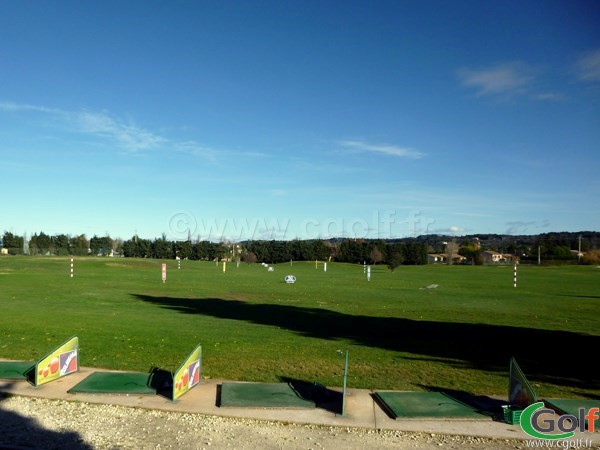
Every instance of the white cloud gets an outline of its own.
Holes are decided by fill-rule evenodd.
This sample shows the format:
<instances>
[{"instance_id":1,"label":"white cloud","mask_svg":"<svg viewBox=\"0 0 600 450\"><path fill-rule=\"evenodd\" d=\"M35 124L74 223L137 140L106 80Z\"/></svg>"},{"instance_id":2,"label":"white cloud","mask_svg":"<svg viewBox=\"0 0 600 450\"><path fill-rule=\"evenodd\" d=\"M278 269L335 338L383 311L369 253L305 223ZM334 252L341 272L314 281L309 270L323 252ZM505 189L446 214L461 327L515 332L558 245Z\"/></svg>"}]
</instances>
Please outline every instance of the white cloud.
<instances>
[{"instance_id":1,"label":"white cloud","mask_svg":"<svg viewBox=\"0 0 600 450\"><path fill-rule=\"evenodd\" d=\"M371 144L362 141L350 140L338 141L338 144L344 147L352 149L359 152L368 152L385 154L387 155L412 159L419 159L425 156L425 153L413 149L391 145Z\"/></svg>"},{"instance_id":2,"label":"white cloud","mask_svg":"<svg viewBox=\"0 0 600 450\"><path fill-rule=\"evenodd\" d=\"M40 113L46 116L59 121L59 126L64 127L71 131L92 135L115 142L120 148L130 151L144 150L158 146L167 141L163 137L113 116L106 112L95 112L83 111L73 112L44 106L10 102L0 102L0 111L19 113Z\"/></svg>"},{"instance_id":3,"label":"white cloud","mask_svg":"<svg viewBox=\"0 0 600 450\"><path fill-rule=\"evenodd\" d=\"M95 135L110 139L118 143L121 148L132 151L143 150L153 148L158 146L167 140L149 131L143 129L114 117L105 112L78 112L69 114L81 132Z\"/></svg>"},{"instance_id":4,"label":"white cloud","mask_svg":"<svg viewBox=\"0 0 600 450\"><path fill-rule=\"evenodd\" d=\"M459 69L457 73L463 85L470 88L474 88L478 95L513 95L525 92L534 79L533 69L523 63L515 62L512 63L504 63L485 68L477 69L469 69L465 68Z\"/></svg>"},{"instance_id":5,"label":"white cloud","mask_svg":"<svg viewBox=\"0 0 600 450\"><path fill-rule=\"evenodd\" d=\"M178 151L184 153L194 156L203 158L208 160L212 162L216 162L217 160L218 151L214 149L200 144L194 141L186 141L182 142L179 142L174 145L173 148Z\"/></svg>"},{"instance_id":6,"label":"white cloud","mask_svg":"<svg viewBox=\"0 0 600 450\"><path fill-rule=\"evenodd\" d=\"M593 51L589 52L579 58L576 64L578 72L578 76L581 80L589 82L596 82L600 81L600 49Z\"/></svg>"},{"instance_id":7,"label":"white cloud","mask_svg":"<svg viewBox=\"0 0 600 450\"><path fill-rule=\"evenodd\" d=\"M0 102L0 110L11 112L17 112L28 111L45 113L54 114L64 114L64 112L60 110L46 107L27 104L22 104L11 102Z\"/></svg>"},{"instance_id":8,"label":"white cloud","mask_svg":"<svg viewBox=\"0 0 600 450\"><path fill-rule=\"evenodd\" d=\"M566 99L566 96L562 94L553 92L545 92L547 93L542 93L534 95L533 98L537 100L544 101L561 101Z\"/></svg>"}]
</instances>

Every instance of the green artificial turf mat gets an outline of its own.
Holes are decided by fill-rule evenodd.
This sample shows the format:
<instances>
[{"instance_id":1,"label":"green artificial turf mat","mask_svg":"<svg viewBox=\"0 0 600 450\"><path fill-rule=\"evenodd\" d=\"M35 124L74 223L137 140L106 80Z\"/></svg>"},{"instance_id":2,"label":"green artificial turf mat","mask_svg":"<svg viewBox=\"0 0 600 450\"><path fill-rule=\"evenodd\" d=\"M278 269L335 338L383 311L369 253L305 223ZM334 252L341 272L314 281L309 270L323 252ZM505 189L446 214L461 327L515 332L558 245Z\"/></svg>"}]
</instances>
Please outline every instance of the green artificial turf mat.
<instances>
[{"instance_id":1,"label":"green artificial turf mat","mask_svg":"<svg viewBox=\"0 0 600 450\"><path fill-rule=\"evenodd\" d=\"M156 390L150 387L149 384L151 374L147 373L126 373L104 372L94 372L87 377L68 391L70 393L107 393L130 394L156 394Z\"/></svg>"},{"instance_id":2,"label":"green artificial turf mat","mask_svg":"<svg viewBox=\"0 0 600 450\"><path fill-rule=\"evenodd\" d=\"M465 404L441 392L376 392L374 395L382 406L396 418L409 419L442 418L471 419L482 419L488 416L480 412L475 408Z\"/></svg>"},{"instance_id":3,"label":"green artificial turf mat","mask_svg":"<svg viewBox=\"0 0 600 450\"><path fill-rule=\"evenodd\" d=\"M220 406L226 407L230 406L241 407L268 407L291 408L313 408L316 406L314 400L302 397L289 383L224 383L221 385Z\"/></svg>"},{"instance_id":4,"label":"green artificial turf mat","mask_svg":"<svg viewBox=\"0 0 600 450\"><path fill-rule=\"evenodd\" d=\"M4 361L0 363L0 379L20 379L27 380L28 378L26 372L30 371L35 365L35 362L15 361Z\"/></svg>"}]
</instances>

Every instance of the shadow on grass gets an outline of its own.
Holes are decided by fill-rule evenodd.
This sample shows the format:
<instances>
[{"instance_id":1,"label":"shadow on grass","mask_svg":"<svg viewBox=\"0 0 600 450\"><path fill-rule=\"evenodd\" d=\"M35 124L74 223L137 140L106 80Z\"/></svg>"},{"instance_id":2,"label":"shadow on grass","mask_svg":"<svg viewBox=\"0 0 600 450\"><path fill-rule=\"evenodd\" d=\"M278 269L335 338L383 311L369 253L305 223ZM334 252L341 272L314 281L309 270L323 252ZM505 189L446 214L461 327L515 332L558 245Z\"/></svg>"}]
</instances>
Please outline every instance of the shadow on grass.
<instances>
[{"instance_id":1,"label":"shadow on grass","mask_svg":"<svg viewBox=\"0 0 600 450\"><path fill-rule=\"evenodd\" d=\"M80 435L76 432L64 431L55 431L44 428L40 426L38 421L32 418L21 415L12 411L8 411L2 408L2 402L9 396L0 392L0 448L7 449L35 448L58 449L91 450L93 447L85 443ZM8 383L0 387L1 388L8 388L12 383Z\"/></svg>"},{"instance_id":2,"label":"shadow on grass","mask_svg":"<svg viewBox=\"0 0 600 450\"><path fill-rule=\"evenodd\" d=\"M345 339L356 345L409 353L433 359L441 359L447 365L484 371L506 373L511 355L515 357L530 380L534 380L587 390L600 390L600 378L590 367L592 356L600 344L600 336L585 335L564 330L548 330L498 325L418 320L343 314L325 309L271 304L260 304L216 298L200 298L194 299L133 294L136 299L185 314L202 315L283 328L304 336L329 340Z\"/></svg>"}]
</instances>

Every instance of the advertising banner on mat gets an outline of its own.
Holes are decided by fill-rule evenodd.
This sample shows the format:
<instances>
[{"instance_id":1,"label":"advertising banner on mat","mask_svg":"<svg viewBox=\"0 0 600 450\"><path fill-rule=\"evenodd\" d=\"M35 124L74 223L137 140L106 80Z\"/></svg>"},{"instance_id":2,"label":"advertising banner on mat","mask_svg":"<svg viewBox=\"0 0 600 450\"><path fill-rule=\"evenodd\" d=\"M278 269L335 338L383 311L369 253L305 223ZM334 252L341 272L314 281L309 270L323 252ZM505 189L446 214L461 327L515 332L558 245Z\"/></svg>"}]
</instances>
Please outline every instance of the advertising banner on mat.
<instances>
[{"instance_id":1,"label":"advertising banner on mat","mask_svg":"<svg viewBox=\"0 0 600 450\"><path fill-rule=\"evenodd\" d=\"M79 369L78 360L78 337L73 337L55 349L46 356L39 360L35 367L35 385L37 386L57 379L75 372Z\"/></svg>"},{"instance_id":2,"label":"advertising banner on mat","mask_svg":"<svg viewBox=\"0 0 600 450\"><path fill-rule=\"evenodd\" d=\"M188 357L175 373L173 379L173 400L175 400L183 395L200 382L201 376L201 367L202 351L200 343L191 353Z\"/></svg>"}]
</instances>

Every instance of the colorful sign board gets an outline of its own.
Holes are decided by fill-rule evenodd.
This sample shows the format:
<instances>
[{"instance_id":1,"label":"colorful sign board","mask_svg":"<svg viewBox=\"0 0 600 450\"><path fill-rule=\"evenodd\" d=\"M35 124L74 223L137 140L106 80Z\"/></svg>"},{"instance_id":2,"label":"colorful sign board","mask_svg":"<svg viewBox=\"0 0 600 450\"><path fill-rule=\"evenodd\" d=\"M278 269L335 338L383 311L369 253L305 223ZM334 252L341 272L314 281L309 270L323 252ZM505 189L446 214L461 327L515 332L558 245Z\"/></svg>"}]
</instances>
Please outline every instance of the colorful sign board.
<instances>
[{"instance_id":1,"label":"colorful sign board","mask_svg":"<svg viewBox=\"0 0 600 450\"><path fill-rule=\"evenodd\" d=\"M166 263L163 263L162 266L162 282L165 283L166 281L167 271L167 267Z\"/></svg>"},{"instance_id":2,"label":"colorful sign board","mask_svg":"<svg viewBox=\"0 0 600 450\"><path fill-rule=\"evenodd\" d=\"M78 337L73 337L41 359L35 366L35 380L34 384L37 386L57 379L75 372L79 370L78 359Z\"/></svg>"},{"instance_id":3,"label":"colorful sign board","mask_svg":"<svg viewBox=\"0 0 600 450\"><path fill-rule=\"evenodd\" d=\"M202 349L200 343L191 353L179 368L178 368L173 377L173 392L172 399L175 400L183 395L200 382L201 376L201 369Z\"/></svg>"}]
</instances>

